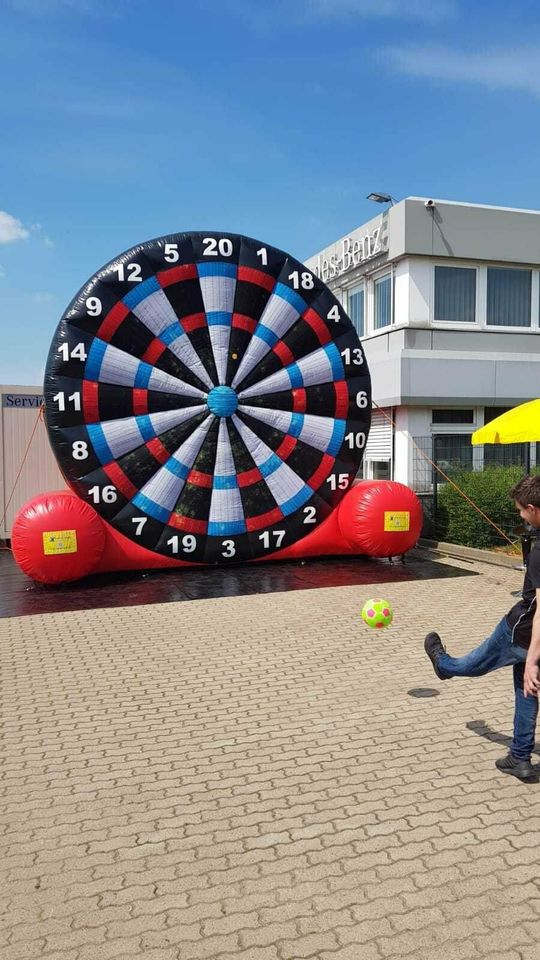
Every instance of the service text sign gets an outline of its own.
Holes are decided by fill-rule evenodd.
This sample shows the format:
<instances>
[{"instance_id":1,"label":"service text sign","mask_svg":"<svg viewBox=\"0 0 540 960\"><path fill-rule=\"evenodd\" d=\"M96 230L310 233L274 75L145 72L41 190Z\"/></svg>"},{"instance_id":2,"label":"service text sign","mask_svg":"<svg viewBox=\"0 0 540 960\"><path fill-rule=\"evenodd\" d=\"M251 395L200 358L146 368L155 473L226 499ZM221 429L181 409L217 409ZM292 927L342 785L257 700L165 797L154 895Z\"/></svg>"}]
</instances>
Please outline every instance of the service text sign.
<instances>
[{"instance_id":1,"label":"service text sign","mask_svg":"<svg viewBox=\"0 0 540 960\"><path fill-rule=\"evenodd\" d=\"M2 394L2 407L6 408L39 409L44 401L44 395L6 393L8 394Z\"/></svg>"}]
</instances>

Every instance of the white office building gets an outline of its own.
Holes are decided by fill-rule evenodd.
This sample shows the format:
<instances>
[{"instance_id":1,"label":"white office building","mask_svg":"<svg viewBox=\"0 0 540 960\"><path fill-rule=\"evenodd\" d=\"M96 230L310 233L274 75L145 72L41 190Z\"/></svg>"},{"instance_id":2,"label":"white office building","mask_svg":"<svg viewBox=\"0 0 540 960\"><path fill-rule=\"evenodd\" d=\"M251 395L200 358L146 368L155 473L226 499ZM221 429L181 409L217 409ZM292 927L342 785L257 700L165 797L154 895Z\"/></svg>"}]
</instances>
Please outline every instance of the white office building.
<instances>
[{"instance_id":1,"label":"white office building","mask_svg":"<svg viewBox=\"0 0 540 960\"><path fill-rule=\"evenodd\" d=\"M371 372L374 406L372 428L364 456L364 476L395 479L418 489L418 445L442 464L446 459L472 460L471 433L509 407L540 396L540 212L422 198L410 197L396 204L305 262L323 279L346 308L361 337ZM485 463L502 462L505 448L484 446Z\"/></svg>"}]
</instances>

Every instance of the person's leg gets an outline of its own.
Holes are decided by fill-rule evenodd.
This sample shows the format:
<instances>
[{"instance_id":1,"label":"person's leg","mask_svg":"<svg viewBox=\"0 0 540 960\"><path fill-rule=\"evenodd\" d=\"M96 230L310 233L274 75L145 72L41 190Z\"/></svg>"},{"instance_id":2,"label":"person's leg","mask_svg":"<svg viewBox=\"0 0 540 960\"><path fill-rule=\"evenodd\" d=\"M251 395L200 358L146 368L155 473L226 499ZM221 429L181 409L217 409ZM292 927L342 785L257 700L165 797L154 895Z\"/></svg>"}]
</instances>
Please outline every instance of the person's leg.
<instances>
[{"instance_id":1,"label":"person's leg","mask_svg":"<svg viewBox=\"0 0 540 960\"><path fill-rule=\"evenodd\" d=\"M490 636L476 648L459 658L452 657L446 652L438 654L436 661L438 670L447 677L473 677L480 676L499 668L515 663L517 659L516 649L512 645L512 632L504 618L497 625Z\"/></svg>"},{"instance_id":2,"label":"person's leg","mask_svg":"<svg viewBox=\"0 0 540 960\"><path fill-rule=\"evenodd\" d=\"M524 673L524 661L514 664L513 670L515 699L514 728L512 744L510 749L513 757L520 760L529 760L535 743L535 735L538 710L538 696L525 696L523 691Z\"/></svg>"},{"instance_id":3,"label":"person's leg","mask_svg":"<svg viewBox=\"0 0 540 960\"><path fill-rule=\"evenodd\" d=\"M515 697L514 728L513 737L509 753L504 757L495 761L495 765L501 772L511 775L524 782L538 782L539 778L537 772L530 762L531 753L534 747L536 725L538 710L538 698L534 696L525 696L523 691L524 669L526 651L520 648L515 648L519 655L519 660L513 665L513 674Z\"/></svg>"}]
</instances>

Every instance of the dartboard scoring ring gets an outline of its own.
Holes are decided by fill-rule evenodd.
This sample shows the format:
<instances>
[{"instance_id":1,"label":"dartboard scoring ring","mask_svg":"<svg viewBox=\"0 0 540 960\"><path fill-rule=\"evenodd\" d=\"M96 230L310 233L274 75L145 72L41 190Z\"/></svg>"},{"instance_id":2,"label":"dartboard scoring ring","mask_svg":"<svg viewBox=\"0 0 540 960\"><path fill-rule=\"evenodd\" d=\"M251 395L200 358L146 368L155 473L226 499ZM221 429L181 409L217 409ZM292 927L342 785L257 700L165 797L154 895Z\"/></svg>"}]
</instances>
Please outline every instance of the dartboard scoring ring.
<instances>
[{"instance_id":1,"label":"dartboard scoring ring","mask_svg":"<svg viewBox=\"0 0 540 960\"><path fill-rule=\"evenodd\" d=\"M252 239L232 234L182 233L153 240L127 251L96 273L71 302L59 324L51 346L45 376L46 419L53 450L69 485L116 529L137 544L162 555L195 562L224 563L270 555L310 534L337 506L358 472L369 430L371 402L370 378L361 343L341 304L312 272L282 251Z\"/></svg>"}]
</instances>

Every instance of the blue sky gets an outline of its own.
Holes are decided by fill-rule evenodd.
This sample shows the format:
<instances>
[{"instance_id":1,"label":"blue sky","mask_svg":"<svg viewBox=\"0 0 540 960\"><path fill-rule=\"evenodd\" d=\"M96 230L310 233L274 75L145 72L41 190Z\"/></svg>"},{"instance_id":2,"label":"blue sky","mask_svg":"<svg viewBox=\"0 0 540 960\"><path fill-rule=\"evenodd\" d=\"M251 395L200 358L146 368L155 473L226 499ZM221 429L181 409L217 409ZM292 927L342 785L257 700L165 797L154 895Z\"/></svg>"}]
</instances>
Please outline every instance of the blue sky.
<instances>
[{"instance_id":1,"label":"blue sky","mask_svg":"<svg viewBox=\"0 0 540 960\"><path fill-rule=\"evenodd\" d=\"M132 245L169 232L204 229L240 232L272 243L302 260L373 216L380 209L364 198L372 190L386 191L398 198L413 195L540 209L540 12L535 2L438 0L93 0L0 0L0 383L39 383L52 335L64 308L84 282L104 263Z\"/></svg>"}]
</instances>

